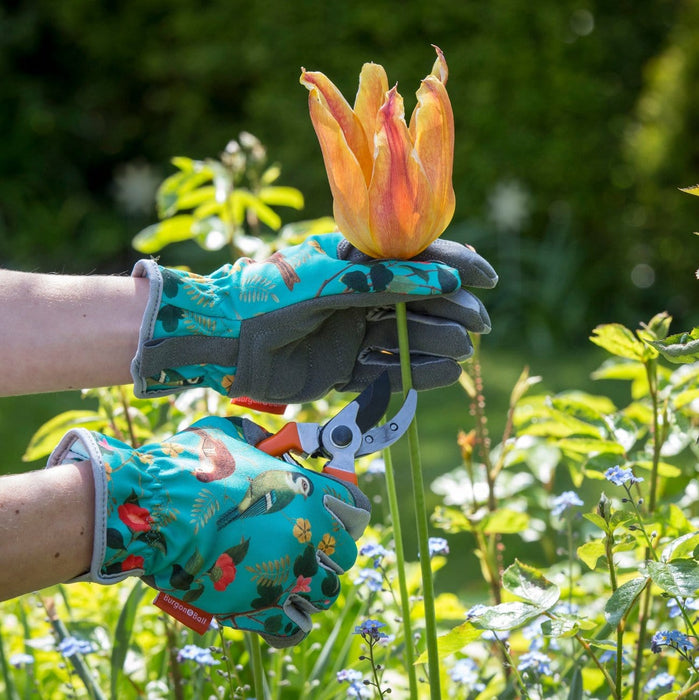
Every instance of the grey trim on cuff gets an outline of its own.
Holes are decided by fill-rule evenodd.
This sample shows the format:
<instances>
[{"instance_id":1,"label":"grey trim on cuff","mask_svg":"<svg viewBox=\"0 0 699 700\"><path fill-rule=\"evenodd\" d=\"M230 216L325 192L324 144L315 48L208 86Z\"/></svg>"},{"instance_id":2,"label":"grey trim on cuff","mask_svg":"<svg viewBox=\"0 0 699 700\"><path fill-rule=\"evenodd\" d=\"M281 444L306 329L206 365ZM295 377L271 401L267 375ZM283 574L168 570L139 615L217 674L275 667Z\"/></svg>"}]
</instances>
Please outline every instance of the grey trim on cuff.
<instances>
[{"instance_id":1,"label":"grey trim on cuff","mask_svg":"<svg viewBox=\"0 0 699 700\"><path fill-rule=\"evenodd\" d=\"M71 579L68 583L87 581L102 584L111 584L119 582L130 576L140 576L144 574L144 569L135 569L108 575L102 573L106 550L107 532L107 517L108 483L106 470L100 450L91 432L83 428L77 428L66 433L49 457L46 468L50 468L63 464L86 460L91 462L95 493L93 548L90 570L84 574Z\"/></svg>"},{"instance_id":2,"label":"grey trim on cuff","mask_svg":"<svg viewBox=\"0 0 699 700\"><path fill-rule=\"evenodd\" d=\"M150 283L150 292L139 333L139 339L137 352L131 363L131 372L134 385L134 393L139 399L159 393L166 394L172 391L152 392L147 392L147 385L141 368L143 348L145 344L153 338L155 324L161 304L163 283L160 267L155 260L142 259L137 262L132 272L132 277L147 277Z\"/></svg>"}]
</instances>

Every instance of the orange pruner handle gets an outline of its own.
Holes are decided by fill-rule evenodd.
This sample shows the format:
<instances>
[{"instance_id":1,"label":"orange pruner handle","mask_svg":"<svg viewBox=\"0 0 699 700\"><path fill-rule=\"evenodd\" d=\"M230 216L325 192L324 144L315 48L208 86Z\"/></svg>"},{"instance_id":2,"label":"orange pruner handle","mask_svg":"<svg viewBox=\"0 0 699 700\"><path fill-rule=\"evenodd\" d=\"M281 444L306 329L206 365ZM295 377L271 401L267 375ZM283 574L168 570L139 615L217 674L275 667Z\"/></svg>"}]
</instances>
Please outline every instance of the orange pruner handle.
<instances>
[{"instance_id":1,"label":"orange pruner handle","mask_svg":"<svg viewBox=\"0 0 699 700\"><path fill-rule=\"evenodd\" d=\"M333 467L327 467L327 466L323 468L322 473L332 476L353 484L358 486L358 481L356 473L354 471L350 472L346 470Z\"/></svg>"},{"instance_id":2,"label":"orange pruner handle","mask_svg":"<svg viewBox=\"0 0 699 700\"><path fill-rule=\"evenodd\" d=\"M279 457L288 452L302 452L298 430L296 423L291 422L286 424L276 433L260 441L256 446L256 448L272 456Z\"/></svg>"}]
</instances>

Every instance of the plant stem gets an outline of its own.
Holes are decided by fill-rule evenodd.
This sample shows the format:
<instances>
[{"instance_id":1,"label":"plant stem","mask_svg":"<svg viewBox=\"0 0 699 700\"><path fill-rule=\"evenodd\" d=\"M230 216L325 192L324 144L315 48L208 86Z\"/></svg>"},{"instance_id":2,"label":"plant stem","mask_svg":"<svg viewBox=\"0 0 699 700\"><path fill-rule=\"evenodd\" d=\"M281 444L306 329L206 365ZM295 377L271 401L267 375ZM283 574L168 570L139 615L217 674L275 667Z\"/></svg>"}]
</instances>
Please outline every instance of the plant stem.
<instances>
[{"instance_id":1,"label":"plant stem","mask_svg":"<svg viewBox=\"0 0 699 700\"><path fill-rule=\"evenodd\" d=\"M429 551L428 525L417 422L415 417L408 428L408 442L419 550L425 615L425 627L431 700L440 700L441 694L433 579ZM404 397L412 387L412 379L410 361L406 306L403 302L396 304L396 315L398 332L402 381Z\"/></svg>"},{"instance_id":2,"label":"plant stem","mask_svg":"<svg viewBox=\"0 0 699 700\"><path fill-rule=\"evenodd\" d=\"M250 653L253 671L253 686L255 693L255 698L263 700L268 697L265 691L263 663L259 638L255 633L247 632L246 636L248 639L250 649Z\"/></svg>"},{"instance_id":3,"label":"plant stem","mask_svg":"<svg viewBox=\"0 0 699 700\"><path fill-rule=\"evenodd\" d=\"M653 455L649 503L648 508L652 517L656 507L658 472L662 442L659 432L660 426L658 391L658 382L657 363L654 359L645 363L653 414L652 436L653 442ZM650 586L645 589L639 620L639 626L636 651L634 680L632 695L632 700L639 700L641 687L641 670L643 662L643 654L646 642L646 636L647 624L651 609L652 596ZM650 552L646 551L646 559Z\"/></svg>"},{"instance_id":4,"label":"plant stem","mask_svg":"<svg viewBox=\"0 0 699 700\"><path fill-rule=\"evenodd\" d=\"M65 658L68 660L83 683L90 697L96 700L106 700L106 697L93 677L82 653L74 653ZM45 600L41 598L40 599L46 613L51 626L60 642L70 637L69 631L58 615L52 598Z\"/></svg>"},{"instance_id":5,"label":"plant stem","mask_svg":"<svg viewBox=\"0 0 699 700\"><path fill-rule=\"evenodd\" d=\"M405 561L402 532L393 464L390 448L384 451L386 488L393 531L400 596L400 605L402 613L402 620L405 639L405 659L408 676L411 700L417 700L418 694L417 677L414 660L412 625L410 615L410 605L405 567Z\"/></svg>"},{"instance_id":6,"label":"plant stem","mask_svg":"<svg viewBox=\"0 0 699 700\"><path fill-rule=\"evenodd\" d=\"M608 684L613 697L615 700L621 697L620 696L617 687L606 668L602 665L596 655L587 641L578 634L576 633L574 637L585 650L594 663L604 676Z\"/></svg>"}]
</instances>

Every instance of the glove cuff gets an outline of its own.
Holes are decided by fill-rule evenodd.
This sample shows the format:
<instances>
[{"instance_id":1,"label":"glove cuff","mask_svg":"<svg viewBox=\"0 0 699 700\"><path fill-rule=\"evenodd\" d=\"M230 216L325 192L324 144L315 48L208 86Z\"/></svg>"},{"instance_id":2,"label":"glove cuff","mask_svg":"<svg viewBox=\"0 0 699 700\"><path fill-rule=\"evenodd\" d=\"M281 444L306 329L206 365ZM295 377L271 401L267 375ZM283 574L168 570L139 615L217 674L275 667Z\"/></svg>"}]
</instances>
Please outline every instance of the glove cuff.
<instances>
[{"instance_id":1,"label":"glove cuff","mask_svg":"<svg viewBox=\"0 0 699 700\"><path fill-rule=\"evenodd\" d=\"M87 461L91 464L94 483L94 528L93 551L89 571L70 580L69 583L84 581L94 582L102 584L112 584L123 580L131 575L141 575L143 570L132 570L115 573L105 574L103 570L107 544L107 522L108 484L107 469L94 435L86 429L74 429L66 433L49 457L46 468L50 468L61 464Z\"/></svg>"},{"instance_id":2,"label":"glove cuff","mask_svg":"<svg viewBox=\"0 0 699 700\"><path fill-rule=\"evenodd\" d=\"M148 278L150 285L149 297L140 328L137 352L131 363L131 372L134 383L134 392L137 397L141 398L172 393L171 389L149 390L144 373L142 372L143 352L145 344L153 339L156 320L162 299L163 279L160 267L154 260L142 259L135 264L132 273L132 277Z\"/></svg>"}]
</instances>

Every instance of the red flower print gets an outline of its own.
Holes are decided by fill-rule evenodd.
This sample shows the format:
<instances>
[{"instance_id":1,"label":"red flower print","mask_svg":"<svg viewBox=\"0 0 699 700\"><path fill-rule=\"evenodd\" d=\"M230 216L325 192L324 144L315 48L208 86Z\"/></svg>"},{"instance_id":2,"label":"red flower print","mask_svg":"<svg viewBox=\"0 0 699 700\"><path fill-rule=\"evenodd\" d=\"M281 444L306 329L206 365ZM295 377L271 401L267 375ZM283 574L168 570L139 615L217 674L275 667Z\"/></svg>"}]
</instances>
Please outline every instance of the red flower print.
<instances>
[{"instance_id":1,"label":"red flower print","mask_svg":"<svg viewBox=\"0 0 699 700\"><path fill-rule=\"evenodd\" d=\"M224 591L230 583L232 583L236 576L236 567L231 557L227 553L223 553L217 559L214 567L219 569L221 573L220 577L214 583L215 590L220 591Z\"/></svg>"},{"instance_id":2,"label":"red flower print","mask_svg":"<svg viewBox=\"0 0 699 700\"><path fill-rule=\"evenodd\" d=\"M132 531L144 532L150 530L152 518L148 510L132 503L125 503L118 507L118 515L122 522Z\"/></svg>"},{"instance_id":3,"label":"red flower print","mask_svg":"<svg viewBox=\"0 0 699 700\"><path fill-rule=\"evenodd\" d=\"M310 577L306 578L301 575L299 575L293 588L291 593L306 592L310 592L310 584L312 580Z\"/></svg>"},{"instance_id":4,"label":"red flower print","mask_svg":"<svg viewBox=\"0 0 699 700\"><path fill-rule=\"evenodd\" d=\"M143 568L144 564L144 557L131 554L121 563L121 571L129 571L135 569L139 569Z\"/></svg>"}]
</instances>

